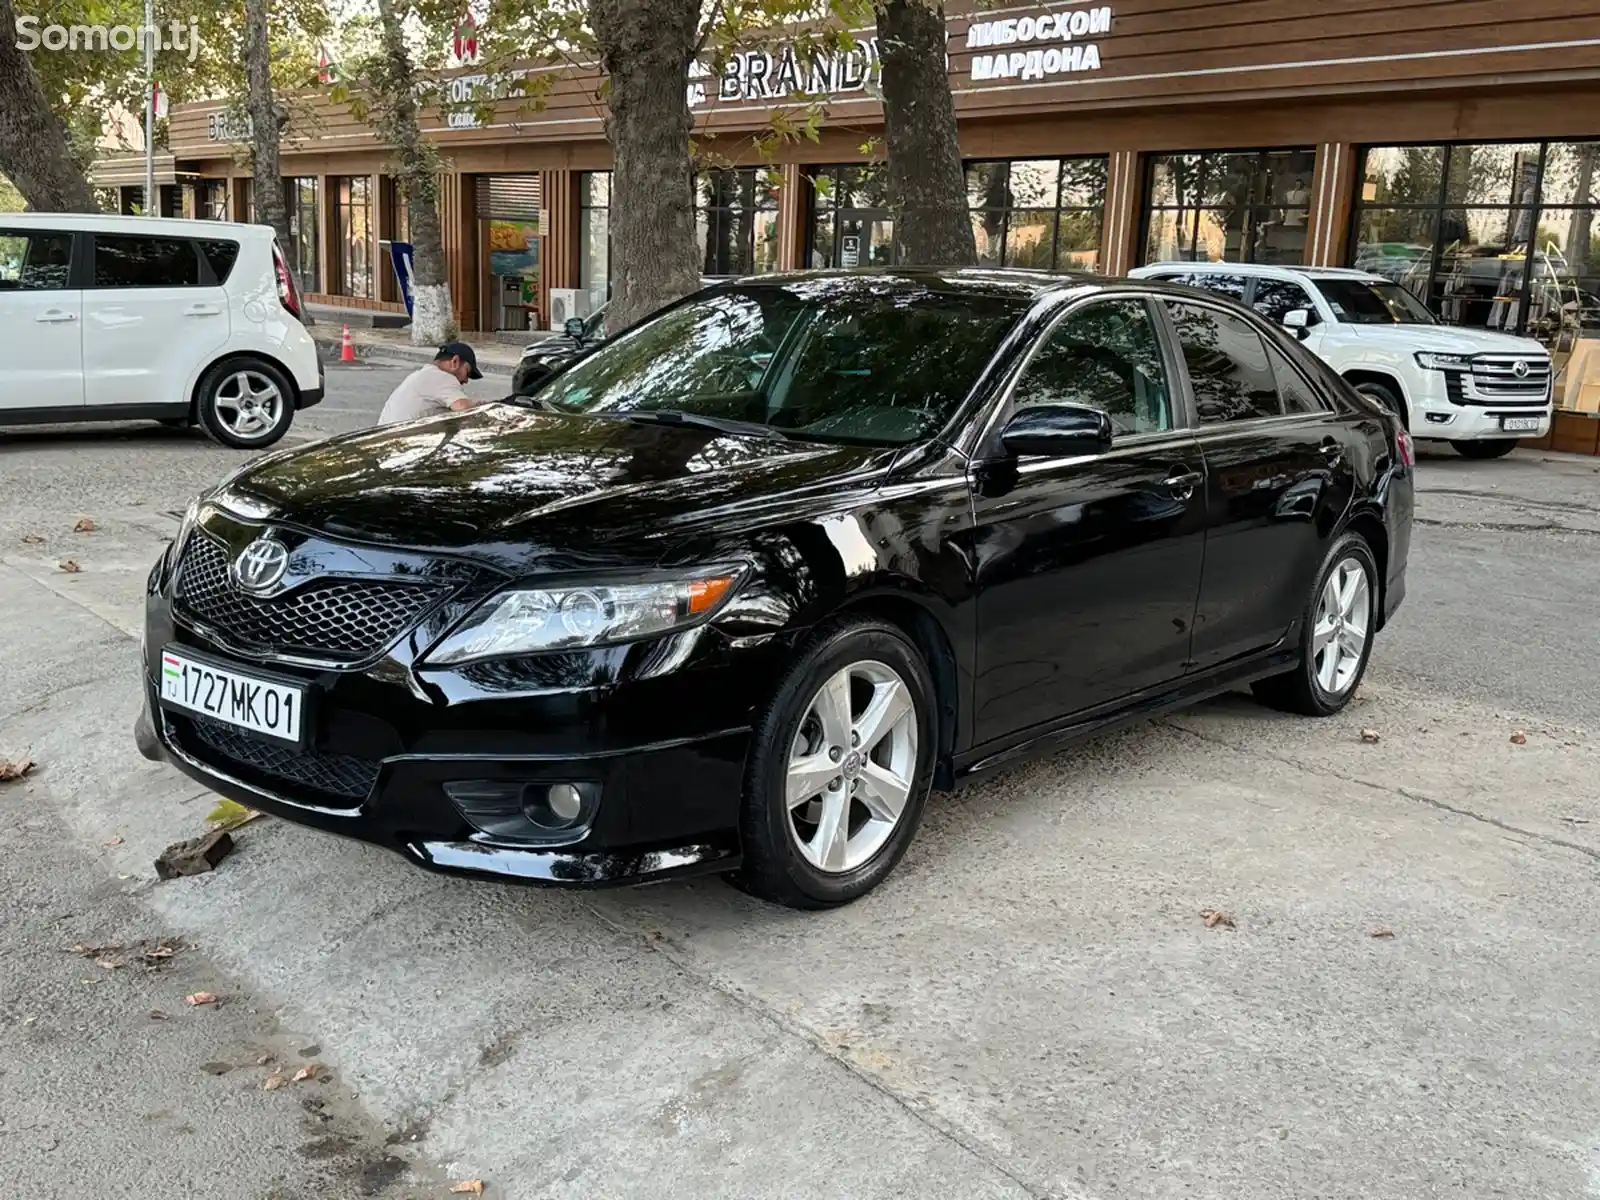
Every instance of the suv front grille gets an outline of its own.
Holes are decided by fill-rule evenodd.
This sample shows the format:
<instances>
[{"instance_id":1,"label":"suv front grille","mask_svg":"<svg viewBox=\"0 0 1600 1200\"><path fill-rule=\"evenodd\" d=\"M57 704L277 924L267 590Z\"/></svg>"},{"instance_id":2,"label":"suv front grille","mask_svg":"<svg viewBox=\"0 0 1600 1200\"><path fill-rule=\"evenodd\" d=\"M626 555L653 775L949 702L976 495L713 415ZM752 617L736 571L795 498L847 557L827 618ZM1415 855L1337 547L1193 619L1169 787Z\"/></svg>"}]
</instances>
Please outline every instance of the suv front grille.
<instances>
[{"instance_id":1,"label":"suv front grille","mask_svg":"<svg viewBox=\"0 0 1600 1200\"><path fill-rule=\"evenodd\" d=\"M1501 355L1477 355L1471 361L1471 373L1446 372L1447 395L1451 402L1465 406L1542 406L1550 401L1551 365L1548 358L1533 356ZM1521 375L1516 371L1519 363L1526 368Z\"/></svg>"},{"instance_id":2,"label":"suv front grille","mask_svg":"<svg viewBox=\"0 0 1600 1200\"><path fill-rule=\"evenodd\" d=\"M280 596L260 600L236 590L229 576L227 553L219 543L198 531L190 540L180 564L174 600L178 612L208 626L235 648L247 651L301 654L336 663L355 663L384 651L443 599L449 585L419 581L398 582L330 577L313 581Z\"/></svg>"},{"instance_id":3,"label":"suv front grille","mask_svg":"<svg viewBox=\"0 0 1600 1200\"><path fill-rule=\"evenodd\" d=\"M205 762L231 774L240 774L239 768L285 794L285 798L330 807L356 807L368 797L377 779L380 763L349 755L293 748L270 742L207 718L193 715L166 715L172 724L187 727L186 749ZM244 782L256 782L247 776Z\"/></svg>"}]
</instances>

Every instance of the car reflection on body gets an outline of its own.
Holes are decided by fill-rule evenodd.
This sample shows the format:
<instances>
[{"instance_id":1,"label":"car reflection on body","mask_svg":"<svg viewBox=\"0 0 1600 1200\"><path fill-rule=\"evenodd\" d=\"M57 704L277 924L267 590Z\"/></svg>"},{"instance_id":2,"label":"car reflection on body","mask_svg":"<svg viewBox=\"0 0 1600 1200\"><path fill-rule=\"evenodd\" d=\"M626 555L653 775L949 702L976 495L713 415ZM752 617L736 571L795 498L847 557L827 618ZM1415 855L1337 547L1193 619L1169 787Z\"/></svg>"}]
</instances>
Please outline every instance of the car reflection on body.
<instances>
[{"instance_id":1,"label":"car reflection on body","mask_svg":"<svg viewBox=\"0 0 1600 1200\"><path fill-rule=\"evenodd\" d=\"M1354 392L1286 335L1237 307L1163 284L984 270L773 276L711 288L657 314L561 372L531 399L354 434L258 460L198 500L149 577L141 748L244 804L388 846L433 869L559 885L600 885L723 871L776 903L817 908L860 897L890 874L917 829L928 794L1104 728L1247 683L1269 704L1314 716L1341 710L1359 685L1378 631L1403 597L1413 495L1411 442L1392 416Z\"/></svg>"}]
</instances>

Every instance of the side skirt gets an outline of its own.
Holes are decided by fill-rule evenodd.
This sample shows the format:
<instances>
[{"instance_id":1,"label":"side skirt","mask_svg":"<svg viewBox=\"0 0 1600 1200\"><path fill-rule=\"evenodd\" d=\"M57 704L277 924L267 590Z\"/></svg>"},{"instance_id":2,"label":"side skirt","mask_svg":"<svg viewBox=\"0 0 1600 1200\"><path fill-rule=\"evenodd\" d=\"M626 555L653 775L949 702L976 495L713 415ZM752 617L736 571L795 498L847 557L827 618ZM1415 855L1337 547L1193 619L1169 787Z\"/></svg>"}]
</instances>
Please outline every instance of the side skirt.
<instances>
[{"instance_id":1,"label":"side skirt","mask_svg":"<svg viewBox=\"0 0 1600 1200\"><path fill-rule=\"evenodd\" d=\"M1097 735L1192 706L1202 700L1294 667L1300 655L1295 641L1223 667L1201 676L1179 680L1175 685L1142 693L1132 698L999 739L957 756L953 764L954 781L958 786L990 772L1054 752Z\"/></svg>"},{"instance_id":2,"label":"side skirt","mask_svg":"<svg viewBox=\"0 0 1600 1200\"><path fill-rule=\"evenodd\" d=\"M191 407L185 402L165 404L72 406L8 409L0 408L0 426L76 424L90 422L153 420L188 418Z\"/></svg>"}]
</instances>

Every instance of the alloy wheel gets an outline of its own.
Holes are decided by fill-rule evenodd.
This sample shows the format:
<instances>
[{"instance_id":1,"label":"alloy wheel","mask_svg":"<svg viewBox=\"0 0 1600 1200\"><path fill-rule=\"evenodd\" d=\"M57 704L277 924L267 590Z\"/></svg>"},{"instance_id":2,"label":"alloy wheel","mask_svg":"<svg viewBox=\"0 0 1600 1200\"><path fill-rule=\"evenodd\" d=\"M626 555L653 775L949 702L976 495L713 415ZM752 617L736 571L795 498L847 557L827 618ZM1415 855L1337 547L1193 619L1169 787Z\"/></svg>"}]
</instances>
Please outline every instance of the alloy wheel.
<instances>
[{"instance_id":1,"label":"alloy wheel","mask_svg":"<svg viewBox=\"0 0 1600 1200\"><path fill-rule=\"evenodd\" d=\"M858 869L876 856L894 833L909 802L916 773L919 725L915 699L905 680L894 669L879 661L858 661L828 677L810 701L791 745L785 779L788 830L801 855L812 867L827 874L843 874Z\"/></svg>"},{"instance_id":2,"label":"alloy wheel","mask_svg":"<svg viewBox=\"0 0 1600 1200\"><path fill-rule=\"evenodd\" d=\"M260 437L275 429L282 414L284 399L277 385L263 374L248 369L231 374L218 385L213 398L213 408L218 422L235 437L248 440Z\"/></svg>"},{"instance_id":3,"label":"alloy wheel","mask_svg":"<svg viewBox=\"0 0 1600 1200\"><path fill-rule=\"evenodd\" d=\"M1313 670L1319 687L1329 696L1340 697L1350 689L1359 675L1368 639L1371 633L1372 593L1367 571L1362 563L1353 556L1341 560L1328 577L1318 601L1312 637Z\"/></svg>"}]
</instances>

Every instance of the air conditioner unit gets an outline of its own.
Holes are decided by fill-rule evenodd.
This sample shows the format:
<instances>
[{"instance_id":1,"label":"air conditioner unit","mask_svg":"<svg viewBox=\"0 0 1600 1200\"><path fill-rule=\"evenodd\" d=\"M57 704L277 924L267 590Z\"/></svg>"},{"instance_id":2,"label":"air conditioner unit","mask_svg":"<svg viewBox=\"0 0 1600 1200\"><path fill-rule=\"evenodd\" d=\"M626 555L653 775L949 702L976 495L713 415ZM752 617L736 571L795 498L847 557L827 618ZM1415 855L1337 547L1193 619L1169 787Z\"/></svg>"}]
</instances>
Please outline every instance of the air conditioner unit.
<instances>
[{"instance_id":1,"label":"air conditioner unit","mask_svg":"<svg viewBox=\"0 0 1600 1200\"><path fill-rule=\"evenodd\" d=\"M550 321L550 329L561 330L568 320L576 317L580 318L589 316L592 310L590 294L585 289L565 288L551 288L549 295Z\"/></svg>"}]
</instances>

